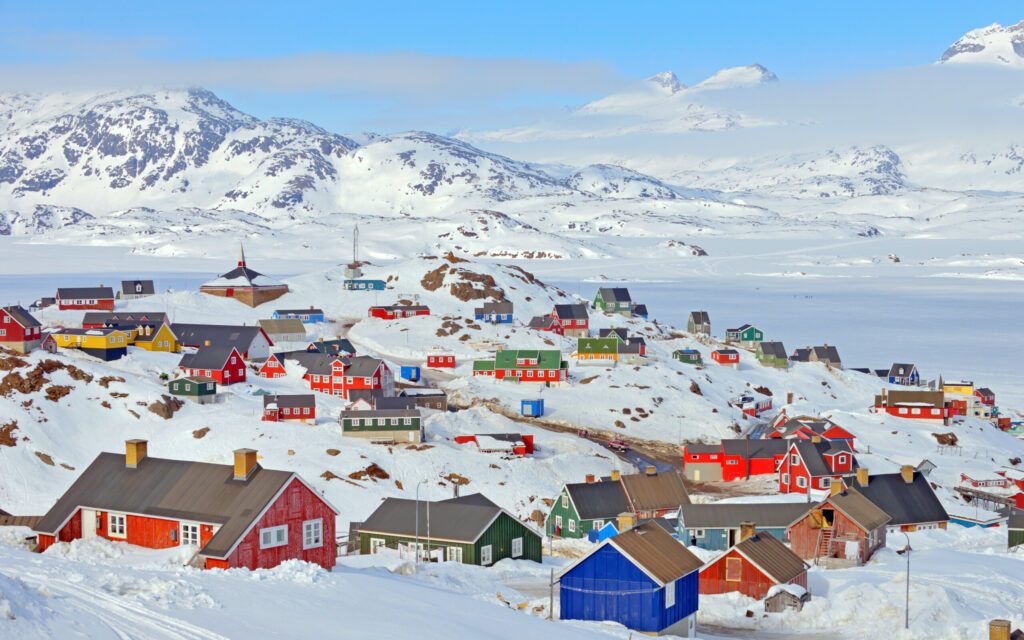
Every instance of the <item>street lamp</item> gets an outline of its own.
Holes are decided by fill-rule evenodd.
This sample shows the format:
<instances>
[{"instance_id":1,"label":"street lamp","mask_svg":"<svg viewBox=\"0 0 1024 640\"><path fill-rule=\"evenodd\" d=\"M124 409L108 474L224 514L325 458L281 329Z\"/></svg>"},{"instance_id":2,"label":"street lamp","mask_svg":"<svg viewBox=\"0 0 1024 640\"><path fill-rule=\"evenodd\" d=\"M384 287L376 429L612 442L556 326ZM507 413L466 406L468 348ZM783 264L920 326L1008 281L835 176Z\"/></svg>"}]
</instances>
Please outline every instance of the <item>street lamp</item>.
<instances>
[{"instance_id":1,"label":"street lamp","mask_svg":"<svg viewBox=\"0 0 1024 640\"><path fill-rule=\"evenodd\" d=\"M420 552L419 547L419 490L420 486L427 482L427 479L422 479L416 484L415 497L415 559L414 563L418 564ZM430 538L430 525L429 510L430 502L426 500L426 543L429 548Z\"/></svg>"},{"instance_id":2,"label":"street lamp","mask_svg":"<svg viewBox=\"0 0 1024 640\"><path fill-rule=\"evenodd\" d=\"M905 547L897 552L898 554L906 556L906 589L905 612L905 629L909 629L909 605L910 583L910 557L912 550L910 543L909 536L906 532L902 532L905 537L907 542Z\"/></svg>"}]
</instances>

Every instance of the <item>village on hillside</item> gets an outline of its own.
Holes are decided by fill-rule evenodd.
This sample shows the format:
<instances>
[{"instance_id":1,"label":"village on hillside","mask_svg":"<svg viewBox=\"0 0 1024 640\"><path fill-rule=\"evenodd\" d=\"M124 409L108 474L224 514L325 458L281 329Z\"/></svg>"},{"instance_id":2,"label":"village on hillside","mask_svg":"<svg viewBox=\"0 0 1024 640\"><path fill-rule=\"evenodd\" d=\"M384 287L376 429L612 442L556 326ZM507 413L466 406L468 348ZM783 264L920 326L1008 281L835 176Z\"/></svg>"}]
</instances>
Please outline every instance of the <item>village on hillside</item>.
<instances>
[{"instance_id":1,"label":"village on hillside","mask_svg":"<svg viewBox=\"0 0 1024 640\"><path fill-rule=\"evenodd\" d=\"M655 302L634 299L626 286L599 286L576 296L546 285L520 267L431 255L392 264L361 261L355 244L351 262L330 273L277 279L255 270L240 246L223 273L192 291L162 291L152 278L41 291L35 303L0 306L0 396L12 410L0 418L0 459L22 454L48 478L33 489L5 477L0 495L0 531L44 565L86 544L126 545L151 550L182 549L177 562L191 570L260 571L299 561L322 567L396 567L428 573L450 565L471 565L508 587L489 597L496 605L558 624L610 622L639 633L698 637L702 628L779 630L823 623L825 606L851 594L851 583L876 581L879 563L910 563L921 552L934 564L958 550L941 546L997 541L996 554L1008 556L1024 550L1024 465L1018 453L1024 424L982 380L955 380L956 361L945 371L921 371L892 345L894 362L863 363L823 326L820 344L794 344L758 325L756 305L748 317L714 318L696 302L683 328L660 323ZM977 629L1008 640L1019 613L1009 601L1005 611L987 610ZM911 587L907 587L907 624L928 626L927 613L911 618ZM220 453L188 456L202 442ZM64 454L61 439L77 442Z\"/></svg>"}]
</instances>

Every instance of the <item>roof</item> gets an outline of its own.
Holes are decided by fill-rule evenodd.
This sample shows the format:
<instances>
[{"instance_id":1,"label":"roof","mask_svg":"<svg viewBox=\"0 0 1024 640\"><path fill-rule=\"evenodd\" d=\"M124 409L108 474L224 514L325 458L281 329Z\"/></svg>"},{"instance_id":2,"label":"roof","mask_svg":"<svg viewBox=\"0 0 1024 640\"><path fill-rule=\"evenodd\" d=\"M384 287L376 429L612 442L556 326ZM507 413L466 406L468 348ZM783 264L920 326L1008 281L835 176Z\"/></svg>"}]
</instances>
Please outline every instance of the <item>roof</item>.
<instances>
[{"instance_id":1,"label":"roof","mask_svg":"<svg viewBox=\"0 0 1024 640\"><path fill-rule=\"evenodd\" d=\"M617 354L619 350L620 340L614 337L586 338L578 338L577 349L577 353L598 354Z\"/></svg>"},{"instance_id":2,"label":"roof","mask_svg":"<svg viewBox=\"0 0 1024 640\"><path fill-rule=\"evenodd\" d=\"M545 315L543 316L536 316L532 317L528 324L528 328L541 329L548 329L552 327L555 321L553 317L549 315Z\"/></svg>"},{"instance_id":3,"label":"roof","mask_svg":"<svg viewBox=\"0 0 1024 640\"><path fill-rule=\"evenodd\" d=\"M788 547L769 533L759 532L737 544L734 548L773 580L780 583L787 583L805 572L809 565Z\"/></svg>"},{"instance_id":4,"label":"roof","mask_svg":"<svg viewBox=\"0 0 1024 640\"><path fill-rule=\"evenodd\" d=\"M121 291L122 295L150 295L155 293L154 280L121 280Z\"/></svg>"},{"instance_id":5,"label":"roof","mask_svg":"<svg viewBox=\"0 0 1024 640\"><path fill-rule=\"evenodd\" d=\"M685 504L680 507L680 516L683 526L694 529L738 528L742 522L753 522L758 528L777 528L788 527L793 521L798 519L809 510L810 506L805 503L782 502L772 503L758 503L737 504L729 503Z\"/></svg>"},{"instance_id":6,"label":"roof","mask_svg":"<svg viewBox=\"0 0 1024 640\"><path fill-rule=\"evenodd\" d=\"M288 318L286 319L262 319L258 321L260 327L269 335L296 334L302 335L305 340L306 331L302 321L296 318Z\"/></svg>"},{"instance_id":7,"label":"roof","mask_svg":"<svg viewBox=\"0 0 1024 640\"><path fill-rule=\"evenodd\" d=\"M890 516L861 494L854 491L845 491L836 495L830 496L821 504L829 503L866 531L872 531L890 522Z\"/></svg>"},{"instance_id":8,"label":"roof","mask_svg":"<svg viewBox=\"0 0 1024 640\"><path fill-rule=\"evenodd\" d=\"M17 516L8 514L5 512L0 511L0 527L26 527L30 529L35 530L42 516Z\"/></svg>"},{"instance_id":9,"label":"roof","mask_svg":"<svg viewBox=\"0 0 1024 640\"><path fill-rule=\"evenodd\" d=\"M474 314L486 314L490 313L499 314L509 314L513 313L513 303L510 301L500 301L496 302L486 302L480 307L474 309Z\"/></svg>"},{"instance_id":10,"label":"roof","mask_svg":"<svg viewBox=\"0 0 1024 640\"><path fill-rule=\"evenodd\" d=\"M753 328L753 326L749 324L744 324L737 328L727 329L727 333L739 333L749 329Z\"/></svg>"},{"instance_id":11,"label":"roof","mask_svg":"<svg viewBox=\"0 0 1024 640\"><path fill-rule=\"evenodd\" d=\"M209 340L211 346L236 346L241 354L247 353L254 340L264 331L259 326L204 324L172 323L171 328L183 345L202 346Z\"/></svg>"},{"instance_id":12,"label":"roof","mask_svg":"<svg viewBox=\"0 0 1024 640\"><path fill-rule=\"evenodd\" d=\"M916 369L915 364L899 363L894 363L890 368L888 374L890 376L902 377L911 375L912 371Z\"/></svg>"},{"instance_id":13,"label":"roof","mask_svg":"<svg viewBox=\"0 0 1024 640\"><path fill-rule=\"evenodd\" d=\"M700 355L699 350L690 348L684 349L678 349L673 352L675 353L689 355Z\"/></svg>"},{"instance_id":14,"label":"roof","mask_svg":"<svg viewBox=\"0 0 1024 640\"><path fill-rule=\"evenodd\" d=\"M721 443L714 444L696 443L690 443L685 445L686 453L696 453L700 454L707 453L719 453L722 451L722 447Z\"/></svg>"},{"instance_id":15,"label":"roof","mask_svg":"<svg viewBox=\"0 0 1024 640\"><path fill-rule=\"evenodd\" d=\"M633 308L632 313L639 316L646 317L649 313L647 308L645 304L635 304Z\"/></svg>"},{"instance_id":16,"label":"roof","mask_svg":"<svg viewBox=\"0 0 1024 640\"><path fill-rule=\"evenodd\" d=\"M990 389L986 387L982 387L975 390L976 395L987 397L994 397L994 392Z\"/></svg>"},{"instance_id":17,"label":"roof","mask_svg":"<svg viewBox=\"0 0 1024 640\"><path fill-rule=\"evenodd\" d=\"M416 536L417 510L419 517L419 534L422 539L427 537L426 523L429 504L430 526L430 538L467 543L473 543L482 535L503 510L485 497L466 496L438 502L418 501L408 499L388 498L365 520L360 528L360 533L381 533L409 537Z\"/></svg>"},{"instance_id":18,"label":"roof","mask_svg":"<svg viewBox=\"0 0 1024 640\"><path fill-rule=\"evenodd\" d=\"M793 353L789 359L795 362L809 362L810 360L811 347L807 347L805 348L799 348L795 349Z\"/></svg>"},{"instance_id":19,"label":"roof","mask_svg":"<svg viewBox=\"0 0 1024 640\"><path fill-rule=\"evenodd\" d=\"M825 461L823 456L827 453L847 452L853 454L846 440L838 441L827 441L815 442L808 440L782 440L796 448L808 471L811 476L829 476L834 475Z\"/></svg>"},{"instance_id":20,"label":"roof","mask_svg":"<svg viewBox=\"0 0 1024 640\"><path fill-rule=\"evenodd\" d=\"M126 311L122 312L103 312L89 311L84 314L82 324L96 324L103 325L108 324L124 326L135 325L143 323L149 323L153 324L168 323L168 317L166 312L160 311L145 312L147 311L130 312Z\"/></svg>"},{"instance_id":21,"label":"roof","mask_svg":"<svg viewBox=\"0 0 1024 640\"><path fill-rule=\"evenodd\" d=\"M360 377L370 377L384 364L383 360L366 356L358 356L345 359L346 364L345 371L345 376Z\"/></svg>"},{"instance_id":22,"label":"roof","mask_svg":"<svg viewBox=\"0 0 1024 640\"><path fill-rule=\"evenodd\" d=\"M203 284L202 287L246 286L250 287L269 286L281 286L282 283L276 281L264 275L249 268L242 262L239 266L221 275L217 278L209 282Z\"/></svg>"},{"instance_id":23,"label":"roof","mask_svg":"<svg viewBox=\"0 0 1024 640\"><path fill-rule=\"evenodd\" d=\"M709 315L707 311L691 311L689 315L689 320L693 320L694 324L701 325L706 324L710 324Z\"/></svg>"},{"instance_id":24,"label":"roof","mask_svg":"<svg viewBox=\"0 0 1024 640\"><path fill-rule=\"evenodd\" d=\"M621 341L626 341L628 337L628 333L626 329L621 327L616 328L604 328L599 330L599 337L604 338L617 336Z\"/></svg>"},{"instance_id":25,"label":"roof","mask_svg":"<svg viewBox=\"0 0 1024 640\"><path fill-rule=\"evenodd\" d=\"M627 288L615 287L602 287L598 289L597 296L606 302L624 302L631 303L632 301L630 294Z\"/></svg>"},{"instance_id":26,"label":"roof","mask_svg":"<svg viewBox=\"0 0 1024 640\"><path fill-rule=\"evenodd\" d=\"M232 353L237 351L233 346L212 346L210 347L203 347L196 352L191 354L184 354L179 363L179 367L190 369L198 369L221 370L227 365L228 360Z\"/></svg>"},{"instance_id":27,"label":"roof","mask_svg":"<svg viewBox=\"0 0 1024 640\"><path fill-rule=\"evenodd\" d=\"M114 295L112 288L107 286L102 286L98 287L75 287L57 288L56 297L63 300L74 299L113 299Z\"/></svg>"},{"instance_id":28,"label":"roof","mask_svg":"<svg viewBox=\"0 0 1024 640\"><path fill-rule=\"evenodd\" d=\"M620 478L632 507L637 511L678 508L681 504L688 504L690 500L685 488L682 475L677 472L673 471L653 475L639 474L624 475Z\"/></svg>"},{"instance_id":29,"label":"roof","mask_svg":"<svg viewBox=\"0 0 1024 640\"><path fill-rule=\"evenodd\" d=\"M940 522L948 521L949 516L932 489L927 479L921 472L915 471L912 482L908 483L904 481L901 473L894 473L874 475L869 477L868 485L863 487L856 481L852 481L853 486L851 490L860 493L891 517L889 524L894 526L898 525Z\"/></svg>"},{"instance_id":30,"label":"roof","mask_svg":"<svg viewBox=\"0 0 1024 640\"><path fill-rule=\"evenodd\" d=\"M1007 525L1009 529L1020 530L1024 530L1024 511L1016 510L1011 510L1008 519Z\"/></svg>"},{"instance_id":31,"label":"roof","mask_svg":"<svg viewBox=\"0 0 1024 640\"><path fill-rule=\"evenodd\" d=\"M892 407L902 405L907 405L928 406L936 408L943 408L945 402L944 393L940 391L912 390L892 390L887 392L886 396L885 405L882 404L882 396L876 395L875 400L876 406L887 406Z\"/></svg>"},{"instance_id":32,"label":"roof","mask_svg":"<svg viewBox=\"0 0 1024 640\"><path fill-rule=\"evenodd\" d=\"M325 340L321 338L310 343L307 347L307 351L319 351L317 352L336 355L343 354L353 354L357 351L347 338L337 338L329 340Z\"/></svg>"},{"instance_id":33,"label":"roof","mask_svg":"<svg viewBox=\"0 0 1024 640\"><path fill-rule=\"evenodd\" d=\"M623 513L631 510L622 486L619 482L607 481L602 482L565 484L565 486L580 518L585 520L614 518Z\"/></svg>"},{"instance_id":34,"label":"roof","mask_svg":"<svg viewBox=\"0 0 1024 640\"><path fill-rule=\"evenodd\" d=\"M293 309L280 309L274 311L280 315L324 315L323 309L310 307L311 308Z\"/></svg>"},{"instance_id":35,"label":"roof","mask_svg":"<svg viewBox=\"0 0 1024 640\"><path fill-rule=\"evenodd\" d=\"M420 413L419 409L413 408L403 408L401 409L383 409L361 410L344 410L340 413L342 418L391 418L420 417Z\"/></svg>"},{"instance_id":36,"label":"roof","mask_svg":"<svg viewBox=\"0 0 1024 640\"><path fill-rule=\"evenodd\" d=\"M607 543L615 547L635 563L662 586L670 582L700 569L703 564L700 559L681 544L659 525L653 522L648 522L608 539Z\"/></svg>"},{"instance_id":37,"label":"roof","mask_svg":"<svg viewBox=\"0 0 1024 640\"><path fill-rule=\"evenodd\" d=\"M723 453L729 455L739 455L745 459L769 457L784 456L788 450L788 441L772 438L768 439L722 439L721 444Z\"/></svg>"},{"instance_id":38,"label":"roof","mask_svg":"<svg viewBox=\"0 0 1024 640\"><path fill-rule=\"evenodd\" d=\"M204 376L200 376L186 376L170 380L170 384L171 383L182 381L190 382L196 384L203 384L212 383L216 386L216 381L212 378Z\"/></svg>"},{"instance_id":39,"label":"roof","mask_svg":"<svg viewBox=\"0 0 1024 640\"><path fill-rule=\"evenodd\" d=\"M813 351L816 359L821 362L832 363L837 363L842 362L836 347L832 345L814 346Z\"/></svg>"},{"instance_id":40,"label":"roof","mask_svg":"<svg viewBox=\"0 0 1024 640\"><path fill-rule=\"evenodd\" d=\"M758 350L763 354L770 357L780 358L784 360L788 359L785 348L782 342L775 341L759 342L758 345Z\"/></svg>"},{"instance_id":41,"label":"roof","mask_svg":"<svg viewBox=\"0 0 1024 640\"><path fill-rule=\"evenodd\" d=\"M272 354L272 357L285 366L287 361L293 361L305 368L308 374L317 375L332 375L332 364L337 361L345 362L345 359L338 356L312 351L297 350L297 351L280 352Z\"/></svg>"},{"instance_id":42,"label":"roof","mask_svg":"<svg viewBox=\"0 0 1024 640\"><path fill-rule=\"evenodd\" d=\"M246 481L233 480L234 466L146 457L133 469L126 467L124 454L101 453L44 516L36 528L36 532L54 534L79 507L83 507L218 524L220 529L201 551L205 556L222 557L228 555L234 545L283 487L298 476L291 472L264 469L258 465Z\"/></svg>"},{"instance_id":43,"label":"roof","mask_svg":"<svg viewBox=\"0 0 1024 640\"><path fill-rule=\"evenodd\" d=\"M25 309L19 305L3 306L3 310L17 323L24 328L40 327L41 323Z\"/></svg>"},{"instance_id":44,"label":"roof","mask_svg":"<svg viewBox=\"0 0 1024 640\"><path fill-rule=\"evenodd\" d=\"M737 350L730 348L724 348L720 349L716 349L713 353L724 354L729 355L738 354Z\"/></svg>"},{"instance_id":45,"label":"roof","mask_svg":"<svg viewBox=\"0 0 1024 640\"><path fill-rule=\"evenodd\" d=\"M266 409L267 405L273 404L280 408L291 408L298 407L302 408L309 407L315 407L316 402L314 394L289 394L287 395L267 395L263 396L263 405Z\"/></svg>"},{"instance_id":46,"label":"roof","mask_svg":"<svg viewBox=\"0 0 1024 640\"><path fill-rule=\"evenodd\" d=\"M116 332L125 333L130 329L110 327L105 327L101 328L94 328L90 329L78 328L63 328L55 329L50 333L60 335L77 335L106 336Z\"/></svg>"},{"instance_id":47,"label":"roof","mask_svg":"<svg viewBox=\"0 0 1024 640\"><path fill-rule=\"evenodd\" d=\"M585 304L556 304L554 307L554 313L560 320L573 319L588 319L589 315Z\"/></svg>"}]
</instances>

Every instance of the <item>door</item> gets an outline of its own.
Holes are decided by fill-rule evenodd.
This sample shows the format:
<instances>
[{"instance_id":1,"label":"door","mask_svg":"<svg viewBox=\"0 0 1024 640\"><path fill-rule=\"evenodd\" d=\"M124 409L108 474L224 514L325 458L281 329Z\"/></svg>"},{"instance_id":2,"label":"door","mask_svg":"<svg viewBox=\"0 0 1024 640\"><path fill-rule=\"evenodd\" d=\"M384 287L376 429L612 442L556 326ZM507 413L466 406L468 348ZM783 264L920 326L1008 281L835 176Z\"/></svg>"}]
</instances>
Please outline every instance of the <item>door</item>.
<instances>
[{"instance_id":1,"label":"door","mask_svg":"<svg viewBox=\"0 0 1024 640\"><path fill-rule=\"evenodd\" d=\"M822 527L826 529L830 529L833 527L834 519L834 511L831 509L822 509L821 513L822 515Z\"/></svg>"},{"instance_id":2,"label":"door","mask_svg":"<svg viewBox=\"0 0 1024 640\"><path fill-rule=\"evenodd\" d=\"M91 538L96 536L97 526L97 514L95 510L89 509L81 509L82 529L82 538Z\"/></svg>"},{"instance_id":3,"label":"door","mask_svg":"<svg viewBox=\"0 0 1024 640\"><path fill-rule=\"evenodd\" d=\"M736 543L737 533L737 529L728 529L728 548L734 547Z\"/></svg>"}]
</instances>

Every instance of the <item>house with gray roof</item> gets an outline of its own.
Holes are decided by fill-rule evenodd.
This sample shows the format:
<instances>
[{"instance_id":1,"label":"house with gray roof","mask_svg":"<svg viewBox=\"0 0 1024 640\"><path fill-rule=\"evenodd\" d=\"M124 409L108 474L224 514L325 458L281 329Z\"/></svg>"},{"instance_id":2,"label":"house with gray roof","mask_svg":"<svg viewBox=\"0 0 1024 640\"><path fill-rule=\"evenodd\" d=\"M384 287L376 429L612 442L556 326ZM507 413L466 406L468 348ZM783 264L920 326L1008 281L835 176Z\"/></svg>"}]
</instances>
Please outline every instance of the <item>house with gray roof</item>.
<instances>
[{"instance_id":1,"label":"house with gray roof","mask_svg":"<svg viewBox=\"0 0 1024 640\"><path fill-rule=\"evenodd\" d=\"M262 319L257 322L273 343L282 342L305 342L307 337L305 327L301 319L296 318L284 318L280 319Z\"/></svg>"},{"instance_id":2,"label":"house with gray roof","mask_svg":"<svg viewBox=\"0 0 1024 640\"><path fill-rule=\"evenodd\" d=\"M733 546L741 539L742 525L750 522L753 528L750 533L765 532L780 540L785 540L787 528L791 523L808 510L809 506L801 502L767 502L742 504L728 503L685 504L680 507L678 518L679 539L686 544L710 550L725 550Z\"/></svg>"},{"instance_id":3,"label":"house with gray roof","mask_svg":"<svg viewBox=\"0 0 1024 640\"><path fill-rule=\"evenodd\" d=\"M790 362L820 362L825 364L830 367L839 369L843 368L841 359L837 348L833 345L824 344L820 346L797 348L789 357ZM868 370L863 370L863 372L868 372Z\"/></svg>"},{"instance_id":4,"label":"house with gray roof","mask_svg":"<svg viewBox=\"0 0 1024 640\"><path fill-rule=\"evenodd\" d=\"M42 339L41 323L25 309L19 305L0 307L0 346L22 354L26 354L40 346Z\"/></svg>"},{"instance_id":5,"label":"house with gray roof","mask_svg":"<svg viewBox=\"0 0 1024 640\"><path fill-rule=\"evenodd\" d=\"M423 433L421 413L417 406L409 407L410 399L404 398L395 398L395 404L404 406L393 408L382 408L386 399L380 398L377 402L377 408L369 409L346 410L341 412L339 419L343 436L358 438L381 444L417 444L423 442Z\"/></svg>"},{"instance_id":6,"label":"house with gray roof","mask_svg":"<svg viewBox=\"0 0 1024 640\"><path fill-rule=\"evenodd\" d=\"M694 335L711 336L711 326L708 311L691 311L688 317L687 328L687 332Z\"/></svg>"},{"instance_id":7,"label":"house with gray roof","mask_svg":"<svg viewBox=\"0 0 1024 640\"><path fill-rule=\"evenodd\" d=\"M776 341L763 341L757 343L755 349L755 355L757 359L762 365L777 368L788 368L789 362L788 355L782 342Z\"/></svg>"},{"instance_id":8,"label":"house with gray roof","mask_svg":"<svg viewBox=\"0 0 1024 640\"><path fill-rule=\"evenodd\" d=\"M120 286L120 290L117 295L120 299L127 300L138 299L150 296L155 294L155 286L153 280L122 280Z\"/></svg>"},{"instance_id":9,"label":"house with gray roof","mask_svg":"<svg viewBox=\"0 0 1024 640\"><path fill-rule=\"evenodd\" d=\"M183 346L195 348L214 346L230 346L236 348L243 358L255 362L264 362L269 356L273 342L263 329L259 326L177 323L172 323L171 328Z\"/></svg>"},{"instance_id":10,"label":"house with gray roof","mask_svg":"<svg viewBox=\"0 0 1024 640\"><path fill-rule=\"evenodd\" d=\"M212 379L222 386L245 381L247 377L247 368L241 356L236 348L231 346L212 346L198 349L194 352L184 354L179 362L178 367L189 377L203 377Z\"/></svg>"},{"instance_id":11,"label":"house with gray roof","mask_svg":"<svg viewBox=\"0 0 1024 640\"><path fill-rule=\"evenodd\" d=\"M778 585L793 585L806 590L808 564L784 544L780 539L768 532L755 530L754 523L748 522L743 525L743 533L738 543L716 558L705 564L700 573L700 594L718 594L736 592L758 600L768 595L770 589Z\"/></svg>"},{"instance_id":12,"label":"house with gray roof","mask_svg":"<svg viewBox=\"0 0 1024 640\"><path fill-rule=\"evenodd\" d=\"M55 299L57 305L60 310L81 309L114 310L114 293L112 287L101 285L97 287L62 287L57 289Z\"/></svg>"},{"instance_id":13,"label":"house with gray roof","mask_svg":"<svg viewBox=\"0 0 1024 640\"><path fill-rule=\"evenodd\" d=\"M946 529L950 517L936 495L925 475L912 466L904 465L898 473L870 475L867 468L858 468L855 477L848 482L850 490L861 494L890 516L888 527L889 532L900 531L914 531L930 529Z\"/></svg>"}]
</instances>

